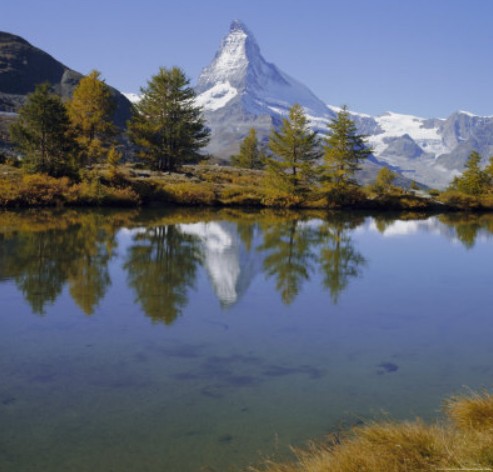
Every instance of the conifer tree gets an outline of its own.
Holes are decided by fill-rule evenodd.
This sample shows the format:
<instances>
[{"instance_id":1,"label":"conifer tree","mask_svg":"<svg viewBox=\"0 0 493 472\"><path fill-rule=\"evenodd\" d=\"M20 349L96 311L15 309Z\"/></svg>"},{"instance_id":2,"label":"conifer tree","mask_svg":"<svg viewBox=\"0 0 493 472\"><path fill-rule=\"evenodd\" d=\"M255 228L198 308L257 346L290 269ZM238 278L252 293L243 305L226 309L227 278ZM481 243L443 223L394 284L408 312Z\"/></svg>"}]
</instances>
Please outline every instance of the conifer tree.
<instances>
[{"instance_id":1,"label":"conifer tree","mask_svg":"<svg viewBox=\"0 0 493 472\"><path fill-rule=\"evenodd\" d=\"M130 139L139 147L139 157L151 167L160 171L171 171L175 170L185 163L195 161L201 158L198 151L208 144L210 131L205 127L200 108L194 105L195 92L189 85L189 81L179 68L175 67L171 69L160 68L159 72L149 80L146 88L141 89L143 96L141 101L134 107L135 113L129 124Z\"/></svg>"},{"instance_id":2,"label":"conifer tree","mask_svg":"<svg viewBox=\"0 0 493 472\"><path fill-rule=\"evenodd\" d=\"M111 179L115 179L118 175L118 166L121 161L122 157L121 151L120 153L115 146L112 146L109 150L107 156L107 161L109 168L109 175Z\"/></svg>"},{"instance_id":3,"label":"conifer tree","mask_svg":"<svg viewBox=\"0 0 493 472\"><path fill-rule=\"evenodd\" d=\"M379 194L383 194L387 193L394 188L393 184L398 175L387 167L382 167L377 174L373 187L375 191Z\"/></svg>"},{"instance_id":4,"label":"conifer tree","mask_svg":"<svg viewBox=\"0 0 493 472\"><path fill-rule=\"evenodd\" d=\"M100 72L93 70L89 75L81 79L67 105L70 119L76 133L76 138L81 150L81 160L83 164L91 165L104 159L117 133L117 129L112 120L115 109L115 103L110 89L100 77Z\"/></svg>"},{"instance_id":5,"label":"conifer tree","mask_svg":"<svg viewBox=\"0 0 493 472\"><path fill-rule=\"evenodd\" d=\"M70 122L64 105L58 96L50 92L50 87L47 83L36 86L35 91L27 96L26 103L19 109L19 118L10 128L12 140L22 154L24 167L32 171L45 173L55 177L72 174L74 167L74 156L77 146L70 128Z\"/></svg>"},{"instance_id":6,"label":"conifer tree","mask_svg":"<svg viewBox=\"0 0 493 472\"><path fill-rule=\"evenodd\" d=\"M296 104L290 109L288 118L283 120L280 130L272 130L269 141L269 147L273 155L266 160L267 172L267 184L269 188L288 195L303 196L315 179L314 163L321 155L316 133L308 129L308 121L300 105Z\"/></svg>"},{"instance_id":7,"label":"conifer tree","mask_svg":"<svg viewBox=\"0 0 493 472\"><path fill-rule=\"evenodd\" d=\"M348 110L345 105L338 113L336 118L328 125L330 131L325 141L324 152L324 160L321 171L321 177L324 189L330 198L342 198L345 192L349 191L357 185L355 178L356 171L360 169L360 163L371 155L372 151L365 143L366 136L358 134L356 125L350 118Z\"/></svg>"},{"instance_id":8,"label":"conifer tree","mask_svg":"<svg viewBox=\"0 0 493 472\"><path fill-rule=\"evenodd\" d=\"M489 159L488 163L484 170L488 188L489 191L493 190L493 157L492 155Z\"/></svg>"},{"instance_id":9,"label":"conifer tree","mask_svg":"<svg viewBox=\"0 0 493 472\"><path fill-rule=\"evenodd\" d=\"M460 177L456 177L452 182L451 187L461 192L471 195L477 196L482 194L486 189L488 182L487 172L483 171L480 166L481 158L480 154L476 151L472 151L465 165L465 169L463 173Z\"/></svg>"},{"instance_id":10,"label":"conifer tree","mask_svg":"<svg viewBox=\"0 0 493 472\"><path fill-rule=\"evenodd\" d=\"M260 147L255 128L251 128L249 132L240 145L239 153L231 157L231 162L233 166L241 168L254 169L260 169L264 167L265 156Z\"/></svg>"}]
</instances>

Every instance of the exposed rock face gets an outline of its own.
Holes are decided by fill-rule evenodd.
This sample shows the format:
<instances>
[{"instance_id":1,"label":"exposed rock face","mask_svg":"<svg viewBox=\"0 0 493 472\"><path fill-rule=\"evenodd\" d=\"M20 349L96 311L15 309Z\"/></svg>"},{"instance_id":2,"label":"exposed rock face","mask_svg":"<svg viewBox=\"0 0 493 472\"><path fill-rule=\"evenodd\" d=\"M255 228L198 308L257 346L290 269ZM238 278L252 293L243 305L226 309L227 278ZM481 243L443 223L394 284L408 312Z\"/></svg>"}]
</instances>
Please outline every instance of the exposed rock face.
<instances>
[{"instance_id":1,"label":"exposed rock face","mask_svg":"<svg viewBox=\"0 0 493 472\"><path fill-rule=\"evenodd\" d=\"M255 127L260 138L266 140L272 126L278 126L294 102L302 105L311 122L313 128L323 133L327 132L327 123L334 118L339 109L334 106L326 105L304 86L264 59L252 33L240 21L234 21L210 65L205 68L199 78L196 90L198 94L197 103L203 107L206 119L213 132L208 151L226 160L238 150L240 141L246 136L250 127ZM480 117L467 112L456 112L446 119L426 118L389 112L375 117L361 113L351 113L360 133L367 135L375 157L369 162L363 175L370 180L382 165L388 166L410 179L416 180L430 186L443 188L462 170L471 150L478 150L485 160L493 153L493 117Z\"/></svg>"},{"instance_id":2,"label":"exposed rock face","mask_svg":"<svg viewBox=\"0 0 493 472\"><path fill-rule=\"evenodd\" d=\"M69 98L83 75L67 67L42 50L35 47L21 37L5 32L0 32L0 112L15 112L24 103L26 95L34 91L36 85L45 82L51 83L54 92L58 94L65 100ZM126 122L130 118L131 104L117 89L111 88L116 104L114 120L118 126L124 127Z\"/></svg>"},{"instance_id":3,"label":"exposed rock face","mask_svg":"<svg viewBox=\"0 0 493 472\"><path fill-rule=\"evenodd\" d=\"M228 34L223 40L220 48L210 65L203 70L198 80L196 91L198 95L197 103L204 107L205 115L208 125L214 130L208 151L226 159L238 150L239 142L248 132L249 128L255 127L261 139L267 137L272 126L277 126L293 104L298 103L302 105L308 114L320 120L333 118L335 114L306 87L280 70L274 65L265 60L253 35L241 21L233 21Z\"/></svg>"},{"instance_id":4,"label":"exposed rock face","mask_svg":"<svg viewBox=\"0 0 493 472\"><path fill-rule=\"evenodd\" d=\"M387 145L387 148L382 152L381 156L392 155L399 155L407 158L412 159L416 158L420 156L424 153L423 149L419 146L417 144L407 133L399 137L389 137L384 139L384 141Z\"/></svg>"}]
</instances>

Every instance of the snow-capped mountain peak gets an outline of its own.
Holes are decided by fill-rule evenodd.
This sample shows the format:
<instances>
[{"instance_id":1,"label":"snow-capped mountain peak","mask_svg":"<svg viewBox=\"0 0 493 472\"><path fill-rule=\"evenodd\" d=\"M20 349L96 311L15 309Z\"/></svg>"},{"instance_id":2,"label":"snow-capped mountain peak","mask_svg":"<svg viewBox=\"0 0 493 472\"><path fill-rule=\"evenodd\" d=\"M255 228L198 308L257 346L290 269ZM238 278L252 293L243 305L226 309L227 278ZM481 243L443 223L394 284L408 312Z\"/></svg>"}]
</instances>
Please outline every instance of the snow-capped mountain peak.
<instances>
[{"instance_id":1,"label":"snow-capped mountain peak","mask_svg":"<svg viewBox=\"0 0 493 472\"><path fill-rule=\"evenodd\" d=\"M240 142L253 126L261 140L267 141L271 128L279 126L295 102L303 107L312 128L322 133L327 133L327 123L335 117L341 108L323 103L304 85L294 79L264 58L253 34L240 20L234 20L230 27L211 63L204 68L198 80L196 104L203 108L205 119L213 133L207 151L218 158L227 160L238 151ZM369 143L373 149L373 157L360 177L370 183L382 165L391 167L405 177L433 187L443 188L461 171L471 151L476 149L485 158L493 154L493 116L478 116L466 111L458 111L445 118L425 118L399 113L389 112L376 116L351 111L350 115L361 133L368 136ZM139 97L127 96L134 102Z\"/></svg>"},{"instance_id":2,"label":"snow-capped mountain peak","mask_svg":"<svg viewBox=\"0 0 493 472\"><path fill-rule=\"evenodd\" d=\"M244 112L256 115L263 114L271 114L286 115L289 109L294 103L298 103L304 107L310 115L331 117L331 111L309 89L280 70L273 64L266 61L262 55L256 39L246 26L239 20L234 20L231 25L229 32L223 40L219 49L210 65L204 68L199 78L196 89L198 96L197 103L204 107L205 111L215 111L227 105L235 98L239 101Z\"/></svg>"},{"instance_id":3,"label":"snow-capped mountain peak","mask_svg":"<svg viewBox=\"0 0 493 472\"><path fill-rule=\"evenodd\" d=\"M234 87L242 87L248 71L249 65L257 60L263 60L257 43L253 36L241 21L235 20L231 24L229 32L222 42L220 49L216 54L212 63L203 70L199 78L197 88L198 94L220 83L229 83Z\"/></svg>"}]
</instances>

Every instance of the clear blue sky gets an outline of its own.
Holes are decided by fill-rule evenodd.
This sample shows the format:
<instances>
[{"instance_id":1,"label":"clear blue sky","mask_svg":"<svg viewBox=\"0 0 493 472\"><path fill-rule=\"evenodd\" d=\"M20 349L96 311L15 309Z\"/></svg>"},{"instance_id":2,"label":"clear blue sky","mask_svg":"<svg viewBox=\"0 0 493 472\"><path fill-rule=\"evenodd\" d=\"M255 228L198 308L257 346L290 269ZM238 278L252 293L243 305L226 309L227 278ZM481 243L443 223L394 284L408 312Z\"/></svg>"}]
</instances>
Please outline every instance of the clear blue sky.
<instances>
[{"instance_id":1,"label":"clear blue sky","mask_svg":"<svg viewBox=\"0 0 493 472\"><path fill-rule=\"evenodd\" d=\"M161 66L179 65L194 82L201 69L211 61L233 18L241 19L255 35L265 58L308 86L323 100L334 105L347 104L352 110L375 114L389 110L431 117L443 117L460 108L478 114L493 115L493 0L143 0L137 1L75 0L1 0L0 30L18 34L82 74L98 68L110 84L125 92L137 92Z\"/></svg>"}]
</instances>

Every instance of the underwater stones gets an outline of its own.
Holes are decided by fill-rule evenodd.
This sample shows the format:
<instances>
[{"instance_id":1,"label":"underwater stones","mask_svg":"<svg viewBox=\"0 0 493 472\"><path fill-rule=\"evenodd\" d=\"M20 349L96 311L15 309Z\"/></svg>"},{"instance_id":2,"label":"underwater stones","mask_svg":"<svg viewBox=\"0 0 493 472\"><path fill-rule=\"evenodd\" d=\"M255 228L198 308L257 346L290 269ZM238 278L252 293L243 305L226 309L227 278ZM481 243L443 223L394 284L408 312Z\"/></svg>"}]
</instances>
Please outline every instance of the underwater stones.
<instances>
[{"instance_id":1,"label":"underwater stones","mask_svg":"<svg viewBox=\"0 0 493 472\"><path fill-rule=\"evenodd\" d=\"M391 362L382 362L376 367L378 367L377 374L380 375L396 372L399 368L399 366L398 365Z\"/></svg>"}]
</instances>

